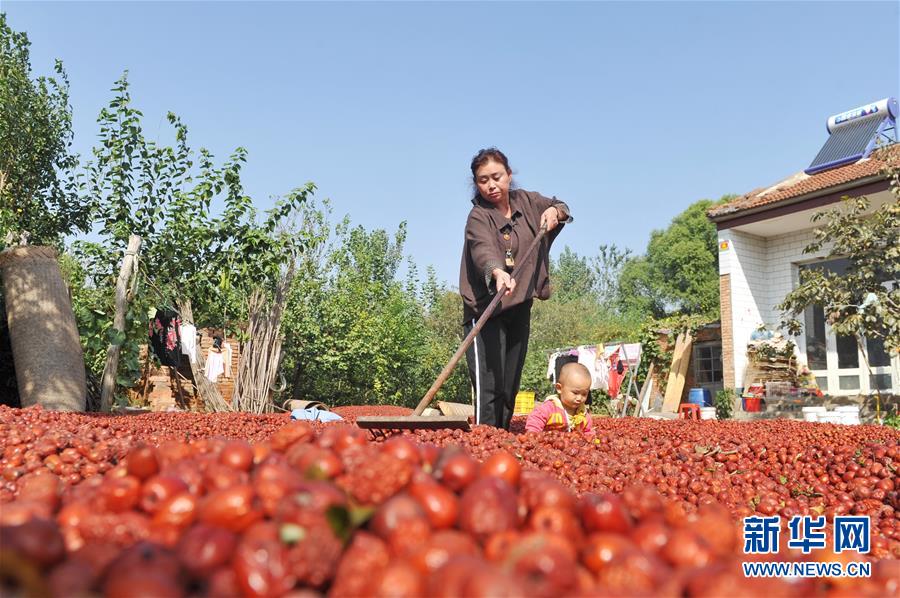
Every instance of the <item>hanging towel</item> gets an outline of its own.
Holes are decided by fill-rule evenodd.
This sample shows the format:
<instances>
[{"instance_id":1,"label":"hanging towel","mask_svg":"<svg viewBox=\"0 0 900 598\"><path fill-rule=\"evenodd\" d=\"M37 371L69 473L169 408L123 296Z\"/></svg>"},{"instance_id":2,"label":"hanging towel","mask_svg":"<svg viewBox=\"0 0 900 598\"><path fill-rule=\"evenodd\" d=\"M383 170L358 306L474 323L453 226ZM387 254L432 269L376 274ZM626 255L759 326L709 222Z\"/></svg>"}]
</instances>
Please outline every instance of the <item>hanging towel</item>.
<instances>
[{"instance_id":1,"label":"hanging towel","mask_svg":"<svg viewBox=\"0 0 900 598\"><path fill-rule=\"evenodd\" d=\"M197 363L196 344L196 329L194 325L190 324L182 324L180 328L181 348L182 354L187 355L191 363Z\"/></svg>"},{"instance_id":2,"label":"hanging towel","mask_svg":"<svg viewBox=\"0 0 900 598\"><path fill-rule=\"evenodd\" d=\"M205 375L211 382L216 383L219 377L224 371L224 361L222 353L210 348L207 355L205 370Z\"/></svg>"},{"instance_id":3,"label":"hanging towel","mask_svg":"<svg viewBox=\"0 0 900 598\"><path fill-rule=\"evenodd\" d=\"M224 373L224 378L231 378L232 355L232 349L230 343L225 342L223 347Z\"/></svg>"},{"instance_id":4,"label":"hanging towel","mask_svg":"<svg viewBox=\"0 0 900 598\"><path fill-rule=\"evenodd\" d=\"M546 375L546 379L554 379L555 373L555 363L557 358L558 358L560 354L558 351L552 353L549 358L548 363L548 367Z\"/></svg>"},{"instance_id":5,"label":"hanging towel","mask_svg":"<svg viewBox=\"0 0 900 598\"><path fill-rule=\"evenodd\" d=\"M578 362L586 367L591 376L591 390L601 389L606 390L608 387L608 370L602 358L598 357L598 352L595 346L582 346L577 348L578 354Z\"/></svg>"},{"instance_id":6,"label":"hanging towel","mask_svg":"<svg viewBox=\"0 0 900 598\"><path fill-rule=\"evenodd\" d=\"M595 370L597 374L597 389L601 390L608 391L609 387L609 363L602 350L598 350L596 355L595 366Z\"/></svg>"}]
</instances>

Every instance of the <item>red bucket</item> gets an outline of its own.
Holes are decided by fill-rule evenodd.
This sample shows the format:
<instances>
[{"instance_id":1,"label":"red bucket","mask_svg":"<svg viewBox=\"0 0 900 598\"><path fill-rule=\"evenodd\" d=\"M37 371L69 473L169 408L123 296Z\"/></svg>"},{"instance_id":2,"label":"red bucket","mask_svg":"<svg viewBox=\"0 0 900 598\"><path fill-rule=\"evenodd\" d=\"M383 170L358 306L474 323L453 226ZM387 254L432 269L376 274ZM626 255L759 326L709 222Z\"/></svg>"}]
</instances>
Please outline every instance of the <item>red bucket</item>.
<instances>
[{"instance_id":1,"label":"red bucket","mask_svg":"<svg viewBox=\"0 0 900 598\"><path fill-rule=\"evenodd\" d=\"M757 397L753 398L745 397L743 400L743 410L746 412L761 412L761 403L762 399Z\"/></svg>"}]
</instances>

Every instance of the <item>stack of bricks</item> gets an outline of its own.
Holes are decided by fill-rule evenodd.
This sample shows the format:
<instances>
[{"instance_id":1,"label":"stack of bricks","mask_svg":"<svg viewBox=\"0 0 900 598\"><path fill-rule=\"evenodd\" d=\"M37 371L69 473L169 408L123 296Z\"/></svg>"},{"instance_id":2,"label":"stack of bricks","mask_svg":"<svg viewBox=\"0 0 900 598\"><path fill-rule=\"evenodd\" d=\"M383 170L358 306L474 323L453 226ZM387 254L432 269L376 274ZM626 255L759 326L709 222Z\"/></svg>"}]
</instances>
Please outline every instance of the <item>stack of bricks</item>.
<instances>
[{"instance_id":1,"label":"stack of bricks","mask_svg":"<svg viewBox=\"0 0 900 598\"><path fill-rule=\"evenodd\" d=\"M722 315L721 322L722 350L723 374L723 382L725 388L735 388L734 345L731 297L731 287L730 274L724 274L719 277L720 295L720 311Z\"/></svg>"},{"instance_id":2,"label":"stack of bricks","mask_svg":"<svg viewBox=\"0 0 900 598\"><path fill-rule=\"evenodd\" d=\"M149 378L146 382L149 386L147 397L152 411L166 411L178 405L175 397L176 392L174 392L170 385L170 378L167 367L153 369Z\"/></svg>"},{"instance_id":3,"label":"stack of bricks","mask_svg":"<svg viewBox=\"0 0 900 598\"><path fill-rule=\"evenodd\" d=\"M129 397L132 404L143 404L145 399L149 404L149 408L154 411L165 411L173 407L177 407L176 390L172 388L172 382L170 376L169 368L164 366L157 367L152 361L148 363L147 358L149 349L147 345L142 345L139 351L139 358L142 365L142 377L138 384L132 390Z\"/></svg>"}]
</instances>

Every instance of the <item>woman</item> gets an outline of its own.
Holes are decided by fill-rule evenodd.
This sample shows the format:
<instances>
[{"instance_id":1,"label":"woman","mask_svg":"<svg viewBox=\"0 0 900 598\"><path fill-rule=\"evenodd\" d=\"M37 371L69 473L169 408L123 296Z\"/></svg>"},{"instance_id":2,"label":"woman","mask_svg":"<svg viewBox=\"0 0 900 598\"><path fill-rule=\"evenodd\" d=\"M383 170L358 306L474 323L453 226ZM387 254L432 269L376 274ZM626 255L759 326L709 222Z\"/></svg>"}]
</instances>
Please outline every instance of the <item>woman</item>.
<instances>
[{"instance_id":1,"label":"woman","mask_svg":"<svg viewBox=\"0 0 900 598\"><path fill-rule=\"evenodd\" d=\"M459 286L464 305L464 328L467 335L491 301L498 288L507 287L502 302L482 329L466 356L475 395L476 423L508 429L526 355L530 329L530 312L533 298L548 299L550 292L548 270L550 246L564 223L572 221L568 205L554 198L549 199L535 192L512 189L512 173L505 155L495 147L479 151L470 164L476 192L466 225ZM548 231L545 239L530 259L524 255L544 224ZM516 281L511 278L511 272L520 261L525 264Z\"/></svg>"}]
</instances>

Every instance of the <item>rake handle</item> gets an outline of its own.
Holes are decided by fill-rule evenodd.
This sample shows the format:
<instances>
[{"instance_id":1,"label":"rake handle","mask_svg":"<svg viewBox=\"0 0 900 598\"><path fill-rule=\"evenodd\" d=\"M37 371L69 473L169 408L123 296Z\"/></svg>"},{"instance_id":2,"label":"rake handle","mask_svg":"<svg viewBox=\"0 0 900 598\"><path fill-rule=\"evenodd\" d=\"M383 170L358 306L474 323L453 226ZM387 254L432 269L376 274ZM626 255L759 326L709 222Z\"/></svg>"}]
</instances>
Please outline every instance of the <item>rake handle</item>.
<instances>
[{"instance_id":1,"label":"rake handle","mask_svg":"<svg viewBox=\"0 0 900 598\"><path fill-rule=\"evenodd\" d=\"M506 289L505 283L497 291L495 296L444 368L440 373L430 388L423 397L414 411L414 415L420 416L431 403L439 390L449 377L462 357L471 345L482 328L500 303ZM516 276L533 255L534 251L546 234L546 225L543 225L538 234L532 242L520 264L513 270L511 277L514 281Z\"/></svg>"}]
</instances>

